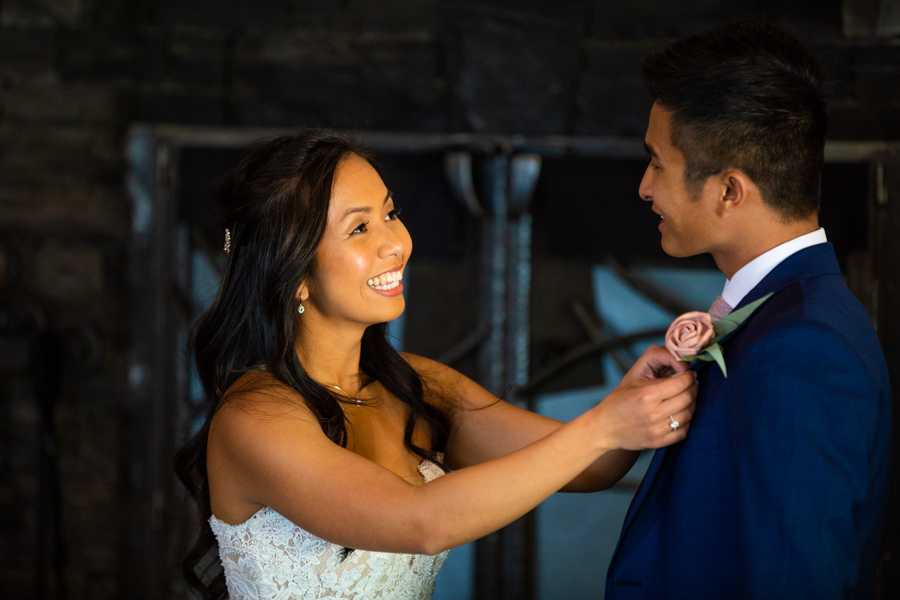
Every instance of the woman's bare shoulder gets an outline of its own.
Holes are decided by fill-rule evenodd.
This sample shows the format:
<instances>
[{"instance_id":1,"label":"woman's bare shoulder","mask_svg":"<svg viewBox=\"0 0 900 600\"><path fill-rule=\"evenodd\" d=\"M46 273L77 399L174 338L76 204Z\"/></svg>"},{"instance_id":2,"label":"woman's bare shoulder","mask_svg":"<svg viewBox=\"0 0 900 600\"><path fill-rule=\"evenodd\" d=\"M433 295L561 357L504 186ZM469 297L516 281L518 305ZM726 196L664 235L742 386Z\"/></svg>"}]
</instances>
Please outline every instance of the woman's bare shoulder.
<instances>
[{"instance_id":1,"label":"woman's bare shoulder","mask_svg":"<svg viewBox=\"0 0 900 600\"><path fill-rule=\"evenodd\" d=\"M228 437L239 435L248 430L264 429L275 423L317 423L315 416L303 397L295 390L277 379L269 371L259 370L245 373L229 387L221 399L212 423L210 432L211 436L217 432Z\"/></svg>"}]
</instances>

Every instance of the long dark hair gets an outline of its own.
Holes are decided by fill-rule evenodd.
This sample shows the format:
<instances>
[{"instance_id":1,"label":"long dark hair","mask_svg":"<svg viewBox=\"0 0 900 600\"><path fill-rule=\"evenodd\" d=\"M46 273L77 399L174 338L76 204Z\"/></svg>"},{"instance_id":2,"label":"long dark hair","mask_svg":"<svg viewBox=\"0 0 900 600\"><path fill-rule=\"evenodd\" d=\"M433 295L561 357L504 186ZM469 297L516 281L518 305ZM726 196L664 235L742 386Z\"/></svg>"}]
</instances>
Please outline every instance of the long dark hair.
<instances>
[{"instance_id":1,"label":"long dark hair","mask_svg":"<svg viewBox=\"0 0 900 600\"><path fill-rule=\"evenodd\" d=\"M209 425L227 390L247 371L263 368L281 384L295 391L312 410L328 439L345 448L348 441L347 425L340 402L347 401L321 386L307 374L295 350L295 329L298 304L294 294L315 267L314 258L326 226L335 172L345 157L355 154L374 164L370 152L342 134L323 130L308 130L295 135L279 137L251 151L218 185L218 194L231 235L230 258L214 302L196 323L190 341L197 370L205 391L206 421L194 437L175 454L174 470L198 506L200 532L182 563L184 577L207 600L227 598L225 579L214 551L217 542L208 522L211 512L206 462ZM385 337L386 323L368 326L361 341L360 374L368 384L375 380L410 408L403 443L419 457L439 462L436 455L444 450L449 433L449 417L440 409L425 400L425 384L417 372L390 346ZM430 435L428 449L413 443L413 432L421 419Z\"/></svg>"}]
</instances>

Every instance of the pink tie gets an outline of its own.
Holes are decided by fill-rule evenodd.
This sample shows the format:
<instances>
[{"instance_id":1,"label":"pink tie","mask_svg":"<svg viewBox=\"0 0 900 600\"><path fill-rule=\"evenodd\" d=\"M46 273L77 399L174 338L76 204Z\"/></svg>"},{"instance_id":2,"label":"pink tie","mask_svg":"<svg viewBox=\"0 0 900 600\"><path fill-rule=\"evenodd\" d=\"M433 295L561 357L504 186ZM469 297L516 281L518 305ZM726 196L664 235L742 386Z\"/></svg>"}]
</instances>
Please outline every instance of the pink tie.
<instances>
[{"instance_id":1,"label":"pink tie","mask_svg":"<svg viewBox=\"0 0 900 600\"><path fill-rule=\"evenodd\" d=\"M716 321L728 315L733 309L719 294L708 311L713 322Z\"/></svg>"}]
</instances>

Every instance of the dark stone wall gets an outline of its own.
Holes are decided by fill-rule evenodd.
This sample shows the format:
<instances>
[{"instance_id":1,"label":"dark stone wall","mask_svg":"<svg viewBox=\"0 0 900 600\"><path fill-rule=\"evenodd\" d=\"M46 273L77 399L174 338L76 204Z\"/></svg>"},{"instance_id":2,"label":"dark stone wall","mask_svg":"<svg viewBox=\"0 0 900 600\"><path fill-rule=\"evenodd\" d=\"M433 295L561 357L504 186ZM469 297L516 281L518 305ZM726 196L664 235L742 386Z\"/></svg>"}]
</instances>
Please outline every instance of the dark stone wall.
<instances>
[{"instance_id":1,"label":"dark stone wall","mask_svg":"<svg viewBox=\"0 0 900 600\"><path fill-rule=\"evenodd\" d=\"M777 0L650 0L638 3L615 0L489 0L472 3L454 0L312 0L243 2L223 0L0 0L0 236L21 258L23 276L17 292L3 302L40 307L65 346L61 398L56 413L68 598L100 600L128 595L118 569L126 524L120 517L120 499L128 475L121 459L121 418L126 391L127 310L125 250L131 224L123 177L123 139L129 124L140 121L203 124L294 126L319 125L358 129L642 136L649 106L638 79L640 57L669 40L723 22L752 17L781 25L807 41L838 79L830 134L837 139L900 139L900 47L896 38L873 35L892 29L860 8L865 2ZM37 563L37 493L38 412L33 396L33 378L25 366L7 365L0 371L0 576L4 599L33 597ZM84 359L85 344L101 352L102 360ZM846 38L849 20L855 32L872 36Z\"/></svg>"}]
</instances>

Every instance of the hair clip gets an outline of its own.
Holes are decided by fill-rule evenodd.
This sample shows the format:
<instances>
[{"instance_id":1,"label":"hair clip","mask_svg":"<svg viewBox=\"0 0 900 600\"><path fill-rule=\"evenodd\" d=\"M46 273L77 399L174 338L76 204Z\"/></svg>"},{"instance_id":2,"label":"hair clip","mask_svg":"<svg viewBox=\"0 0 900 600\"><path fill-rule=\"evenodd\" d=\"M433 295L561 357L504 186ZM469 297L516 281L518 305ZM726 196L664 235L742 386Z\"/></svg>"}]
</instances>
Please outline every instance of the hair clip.
<instances>
[{"instance_id":1,"label":"hair clip","mask_svg":"<svg viewBox=\"0 0 900 600\"><path fill-rule=\"evenodd\" d=\"M224 250L226 253L230 253L231 247L231 236L230 231L227 227L225 230L225 239Z\"/></svg>"}]
</instances>

